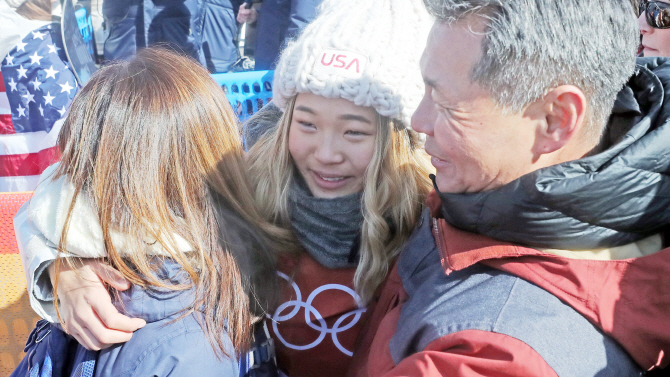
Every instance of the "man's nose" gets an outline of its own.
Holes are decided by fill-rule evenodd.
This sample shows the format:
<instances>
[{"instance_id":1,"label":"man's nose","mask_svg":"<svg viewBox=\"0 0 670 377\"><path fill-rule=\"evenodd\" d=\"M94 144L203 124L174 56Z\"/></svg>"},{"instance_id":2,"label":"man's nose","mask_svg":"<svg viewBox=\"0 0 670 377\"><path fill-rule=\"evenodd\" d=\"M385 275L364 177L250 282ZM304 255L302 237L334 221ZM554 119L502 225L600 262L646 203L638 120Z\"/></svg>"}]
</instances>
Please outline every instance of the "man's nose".
<instances>
[{"instance_id":1,"label":"man's nose","mask_svg":"<svg viewBox=\"0 0 670 377\"><path fill-rule=\"evenodd\" d=\"M411 126L413 130L417 132L426 134L428 136L433 136L434 124L437 115L435 110L432 101L424 96L420 103L418 107L412 116L411 121Z\"/></svg>"}]
</instances>

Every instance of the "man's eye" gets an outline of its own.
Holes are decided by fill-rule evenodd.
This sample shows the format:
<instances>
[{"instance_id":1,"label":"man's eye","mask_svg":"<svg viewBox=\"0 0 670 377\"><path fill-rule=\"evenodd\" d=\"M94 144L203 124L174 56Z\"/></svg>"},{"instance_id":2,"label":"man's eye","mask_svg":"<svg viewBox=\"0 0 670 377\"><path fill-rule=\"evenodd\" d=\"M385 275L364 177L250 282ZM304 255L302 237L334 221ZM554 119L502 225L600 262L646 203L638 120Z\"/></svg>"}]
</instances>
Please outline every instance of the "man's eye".
<instances>
[{"instance_id":1,"label":"man's eye","mask_svg":"<svg viewBox=\"0 0 670 377\"><path fill-rule=\"evenodd\" d=\"M438 105L438 110L446 116L452 116L453 114L453 109L451 109L447 107L445 107Z\"/></svg>"}]
</instances>

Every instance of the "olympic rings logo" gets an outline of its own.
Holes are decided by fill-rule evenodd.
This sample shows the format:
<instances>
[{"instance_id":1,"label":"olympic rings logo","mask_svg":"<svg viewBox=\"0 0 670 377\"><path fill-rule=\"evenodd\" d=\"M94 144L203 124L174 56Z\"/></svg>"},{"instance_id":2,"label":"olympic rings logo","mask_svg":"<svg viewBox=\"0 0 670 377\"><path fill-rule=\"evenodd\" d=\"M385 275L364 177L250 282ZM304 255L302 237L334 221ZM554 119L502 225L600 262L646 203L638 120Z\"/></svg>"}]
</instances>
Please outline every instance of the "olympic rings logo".
<instances>
[{"instance_id":1,"label":"olympic rings logo","mask_svg":"<svg viewBox=\"0 0 670 377\"><path fill-rule=\"evenodd\" d=\"M361 301L356 292L348 287L337 284L326 284L316 289L310 294L305 302L302 301L302 295L298 286L285 274L277 272L280 277L290 283L296 295L296 300L292 300L285 302L278 307L272 316L268 315L272 320L272 324L275 335L280 340L282 344L291 349L298 350L307 350L315 347L321 343L329 333L336 347L343 353L348 356L352 356L353 352L346 349L341 345L338 339L338 334L348 330L357 324L366 308L357 309L341 315L330 329L321 315L312 305L313 301L317 295L327 290L339 290L351 295L359 306ZM305 323L311 328L320 332L319 337L311 343L306 345L295 345L290 343L283 338L278 330L278 322L293 319L298 313L301 307L305 309ZM293 308L288 314L282 314L287 308ZM353 317L350 322L343 326L342 324L351 317ZM315 318L319 325L312 322L311 318Z\"/></svg>"}]
</instances>

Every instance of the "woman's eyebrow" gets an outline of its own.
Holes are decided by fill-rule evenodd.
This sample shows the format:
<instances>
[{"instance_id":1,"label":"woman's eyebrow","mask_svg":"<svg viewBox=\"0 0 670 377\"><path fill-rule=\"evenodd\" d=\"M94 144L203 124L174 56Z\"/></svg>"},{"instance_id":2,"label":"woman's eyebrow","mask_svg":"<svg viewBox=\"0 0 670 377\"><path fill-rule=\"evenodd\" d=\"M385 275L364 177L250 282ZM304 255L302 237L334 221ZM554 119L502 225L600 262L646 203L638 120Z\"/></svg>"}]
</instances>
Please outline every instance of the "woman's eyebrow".
<instances>
[{"instance_id":1,"label":"woman's eyebrow","mask_svg":"<svg viewBox=\"0 0 670 377\"><path fill-rule=\"evenodd\" d=\"M316 115L315 111L308 107L301 105L297 106L296 106L294 110L305 112L315 115Z\"/></svg>"},{"instance_id":2,"label":"woman's eyebrow","mask_svg":"<svg viewBox=\"0 0 670 377\"><path fill-rule=\"evenodd\" d=\"M361 122L369 124L373 123L367 118L363 116L352 114L344 114L339 117L340 120L352 120Z\"/></svg>"}]
</instances>

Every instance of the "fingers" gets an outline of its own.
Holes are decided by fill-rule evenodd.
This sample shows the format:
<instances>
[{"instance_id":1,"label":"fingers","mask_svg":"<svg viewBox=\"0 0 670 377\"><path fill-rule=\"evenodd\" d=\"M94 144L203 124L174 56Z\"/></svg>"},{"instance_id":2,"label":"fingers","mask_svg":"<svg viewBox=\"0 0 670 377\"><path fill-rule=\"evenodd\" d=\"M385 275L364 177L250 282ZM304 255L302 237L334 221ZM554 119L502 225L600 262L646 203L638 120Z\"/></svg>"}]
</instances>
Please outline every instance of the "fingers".
<instances>
[{"instance_id":1,"label":"fingers","mask_svg":"<svg viewBox=\"0 0 670 377\"><path fill-rule=\"evenodd\" d=\"M93 332L86 328L82 328L76 331L72 331L70 334L77 340L77 342L89 350L96 351L107 348L115 344L119 343L123 343L129 340L132 336L132 334L128 334L123 340L106 343L100 340Z\"/></svg>"},{"instance_id":2,"label":"fingers","mask_svg":"<svg viewBox=\"0 0 670 377\"><path fill-rule=\"evenodd\" d=\"M243 3L240 7L238 12L237 21L240 23L253 23L256 21L258 13L257 12L254 8L248 8L246 7L246 3Z\"/></svg>"},{"instance_id":3,"label":"fingers","mask_svg":"<svg viewBox=\"0 0 670 377\"><path fill-rule=\"evenodd\" d=\"M97 338L107 343L110 341L117 343L116 339L123 339L124 335L118 334L110 334L105 330L117 330L118 332L131 333L145 326L147 322L139 318L130 318L118 312L116 308L111 302L107 295L107 300L94 299L93 301L89 301L92 309L98 317L99 321L93 321L89 327ZM126 342L129 338L128 339L120 341Z\"/></svg>"},{"instance_id":4,"label":"fingers","mask_svg":"<svg viewBox=\"0 0 670 377\"><path fill-rule=\"evenodd\" d=\"M240 23L245 23L248 17L248 13L249 13L248 9L246 7L246 3L242 3L239 8L238 14L237 17L237 22Z\"/></svg>"},{"instance_id":5,"label":"fingers","mask_svg":"<svg viewBox=\"0 0 670 377\"><path fill-rule=\"evenodd\" d=\"M93 272L95 272L99 279L104 282L108 284L115 289L119 291L124 291L130 288L130 282L124 278L122 274L118 271L104 262L97 260L86 261L87 266L89 266Z\"/></svg>"},{"instance_id":6,"label":"fingers","mask_svg":"<svg viewBox=\"0 0 670 377\"><path fill-rule=\"evenodd\" d=\"M74 305L62 302L63 310L62 317L64 324L65 331L76 339L81 345L90 350L96 351L102 349L102 345L90 331L86 328L87 324L91 319L96 317L91 310L80 306L78 310L74 310Z\"/></svg>"},{"instance_id":7,"label":"fingers","mask_svg":"<svg viewBox=\"0 0 670 377\"><path fill-rule=\"evenodd\" d=\"M252 23L256 22L258 16L258 12L254 9L252 7L249 11L249 15L247 21L245 22Z\"/></svg>"},{"instance_id":8,"label":"fingers","mask_svg":"<svg viewBox=\"0 0 670 377\"><path fill-rule=\"evenodd\" d=\"M88 330L84 329L79 329L77 330L70 330L68 333L76 339L78 343L82 345L85 348L92 351L98 351L104 348L93 336Z\"/></svg>"},{"instance_id":9,"label":"fingers","mask_svg":"<svg viewBox=\"0 0 670 377\"><path fill-rule=\"evenodd\" d=\"M119 290L127 290L131 284L118 272L101 261L91 260L85 260L82 265L73 269L66 269L59 274L58 288L62 319L68 332L81 344L86 348L92 350L97 350L130 340L133 332L147 324L144 320L130 318L119 313L112 303L111 298L103 281Z\"/></svg>"},{"instance_id":10,"label":"fingers","mask_svg":"<svg viewBox=\"0 0 670 377\"><path fill-rule=\"evenodd\" d=\"M114 344L126 342L131 339L134 331L144 326L146 322L141 319L131 319L119 313L113 305L106 290L92 287L85 290L79 291L72 302L67 301L61 302L65 312L63 318L69 333L86 348L92 350L99 350L109 347ZM119 327L122 329L110 328L106 323Z\"/></svg>"}]
</instances>

